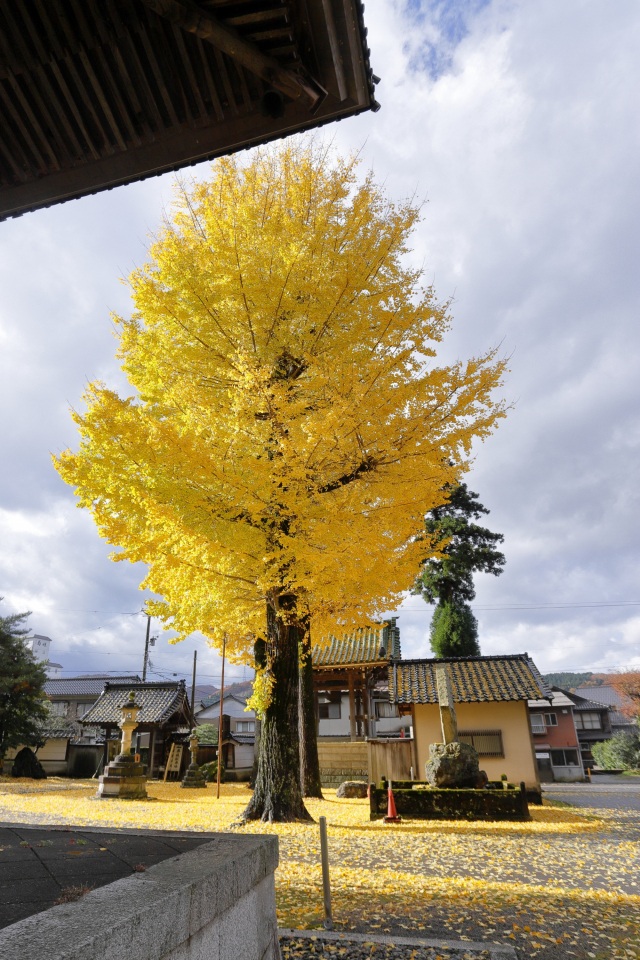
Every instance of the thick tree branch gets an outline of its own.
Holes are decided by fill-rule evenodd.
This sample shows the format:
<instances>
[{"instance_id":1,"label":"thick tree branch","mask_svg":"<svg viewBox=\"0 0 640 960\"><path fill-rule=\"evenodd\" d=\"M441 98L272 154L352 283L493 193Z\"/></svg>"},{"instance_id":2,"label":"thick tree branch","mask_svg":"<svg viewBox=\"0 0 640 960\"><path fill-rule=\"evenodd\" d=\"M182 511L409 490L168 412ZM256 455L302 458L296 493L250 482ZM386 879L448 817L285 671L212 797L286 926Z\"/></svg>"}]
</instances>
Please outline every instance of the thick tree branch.
<instances>
[{"instance_id":1,"label":"thick tree branch","mask_svg":"<svg viewBox=\"0 0 640 960\"><path fill-rule=\"evenodd\" d=\"M367 457L352 471L318 488L317 492L322 494L332 492L355 481L364 474L373 472L380 463L372 457Z\"/></svg>"}]
</instances>

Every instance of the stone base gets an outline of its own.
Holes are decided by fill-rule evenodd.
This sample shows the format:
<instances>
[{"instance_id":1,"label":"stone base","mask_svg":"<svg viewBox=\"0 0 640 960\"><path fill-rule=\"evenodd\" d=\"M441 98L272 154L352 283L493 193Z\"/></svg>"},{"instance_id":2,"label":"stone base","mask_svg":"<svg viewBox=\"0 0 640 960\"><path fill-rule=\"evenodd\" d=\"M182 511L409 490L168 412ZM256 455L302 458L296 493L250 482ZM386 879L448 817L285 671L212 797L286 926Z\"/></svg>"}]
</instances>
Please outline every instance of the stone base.
<instances>
[{"instance_id":1,"label":"stone base","mask_svg":"<svg viewBox=\"0 0 640 960\"><path fill-rule=\"evenodd\" d=\"M473 747L463 742L455 741L447 744L436 743L430 745L429 750L430 757L425 768L427 782L433 787L440 788L470 788L479 786L480 775L478 755Z\"/></svg>"},{"instance_id":2,"label":"stone base","mask_svg":"<svg viewBox=\"0 0 640 960\"><path fill-rule=\"evenodd\" d=\"M120 755L105 767L104 773L100 776L97 796L102 798L147 799L146 784L146 767L142 764L135 761L134 756Z\"/></svg>"},{"instance_id":3,"label":"stone base","mask_svg":"<svg viewBox=\"0 0 640 960\"><path fill-rule=\"evenodd\" d=\"M207 784L205 778L197 764L193 763L188 766L185 776L180 785L184 788L206 788Z\"/></svg>"}]
</instances>

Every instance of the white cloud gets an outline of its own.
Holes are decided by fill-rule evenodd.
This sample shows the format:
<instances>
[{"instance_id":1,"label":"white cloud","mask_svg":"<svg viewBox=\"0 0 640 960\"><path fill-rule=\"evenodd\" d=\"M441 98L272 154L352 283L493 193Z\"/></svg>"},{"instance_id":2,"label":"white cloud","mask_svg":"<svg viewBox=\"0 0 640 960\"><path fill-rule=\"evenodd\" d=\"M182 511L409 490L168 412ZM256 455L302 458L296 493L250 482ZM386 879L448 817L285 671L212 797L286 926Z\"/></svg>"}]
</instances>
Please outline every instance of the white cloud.
<instances>
[{"instance_id":1,"label":"white cloud","mask_svg":"<svg viewBox=\"0 0 640 960\"><path fill-rule=\"evenodd\" d=\"M453 328L442 353L445 360L482 352L499 343L512 360L505 393L516 405L496 435L480 447L469 484L492 511L487 524L505 534L506 572L499 578L479 577L476 603L484 652L529 651L544 669L579 666L603 669L637 661L638 606L554 608L549 604L636 601L640 517L637 475L639 440L637 371L639 358L637 252L639 248L640 200L637 187L640 8L630 0L605 5L591 0L503 0L457 6L463 23L438 20L438 4L376 1L365 8L373 70L383 78L377 93L383 109L325 129L341 149L358 149L394 198L416 194L428 198L413 253L443 299L455 296ZM78 406L85 382L99 377L120 384L108 311L128 311L128 294L118 280L144 259L148 234L156 227L171 193L171 178L161 178L0 224L0 400L4 416L0 530L5 535L0 590L13 606L34 608L33 628L72 648L83 637L85 658L95 667L99 653L124 651L139 643L140 625L117 616L140 605L138 571L105 559L108 551L50 466L49 453L76 442L67 406ZM404 654L426 655L430 609L412 597L401 611ZM163 661L176 657L188 673L188 656L177 648L163 652ZM63 612L70 609L102 611L92 616Z\"/></svg>"}]
</instances>

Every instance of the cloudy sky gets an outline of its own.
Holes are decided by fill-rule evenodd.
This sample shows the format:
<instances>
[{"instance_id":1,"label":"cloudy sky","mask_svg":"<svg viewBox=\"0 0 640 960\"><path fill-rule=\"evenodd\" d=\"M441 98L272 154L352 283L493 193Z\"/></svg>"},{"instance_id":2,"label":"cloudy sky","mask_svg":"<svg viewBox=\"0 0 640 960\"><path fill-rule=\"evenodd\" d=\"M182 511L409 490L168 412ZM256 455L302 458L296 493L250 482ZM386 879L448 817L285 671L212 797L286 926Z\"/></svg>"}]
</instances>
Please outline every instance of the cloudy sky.
<instances>
[{"instance_id":1,"label":"cloudy sky","mask_svg":"<svg viewBox=\"0 0 640 960\"><path fill-rule=\"evenodd\" d=\"M640 7L635 0L470 0L368 1L365 17L382 110L325 128L340 150L358 149L394 198L417 194L428 200L413 248L442 299L453 297L454 326L441 354L443 361L467 357L497 344L512 358L505 392L514 408L495 436L479 447L468 483L491 511L486 523L504 534L507 565L501 578L477 577L476 613L483 654L530 652L541 671L640 669L640 589L637 582L640 547L639 393L640 345L638 257L640 222L638 91L640 87ZM77 444L70 416L89 380L100 379L124 389L109 314L129 312L128 288L120 280L144 260L148 237L171 202L173 177L166 176L0 223L0 392L2 415L0 490L0 613L31 610L30 628L53 639L51 654L65 674L141 670L145 630L140 568L109 561L109 549L51 466L50 454ZM152 652L152 677L189 676L196 649L200 682L219 683L220 660L199 637L171 647L163 634ZM428 656L429 608L417 597L408 599L398 612L404 656ZM226 676L242 679L243 667L232 667Z\"/></svg>"}]
</instances>

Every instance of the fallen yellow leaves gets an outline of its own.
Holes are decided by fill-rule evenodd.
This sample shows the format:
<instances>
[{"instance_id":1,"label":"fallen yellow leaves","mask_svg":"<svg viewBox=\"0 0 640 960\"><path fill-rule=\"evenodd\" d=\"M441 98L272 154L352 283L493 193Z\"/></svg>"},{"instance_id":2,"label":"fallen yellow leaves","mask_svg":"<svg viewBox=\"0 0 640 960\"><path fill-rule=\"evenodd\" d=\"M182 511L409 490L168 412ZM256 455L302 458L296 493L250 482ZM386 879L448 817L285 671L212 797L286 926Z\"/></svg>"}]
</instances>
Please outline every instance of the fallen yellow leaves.
<instances>
[{"instance_id":1,"label":"fallen yellow leaves","mask_svg":"<svg viewBox=\"0 0 640 960\"><path fill-rule=\"evenodd\" d=\"M366 800L339 800L328 792L325 801L306 801L312 816L328 818L333 916L341 929L433 937L507 942L538 960L596 957L600 960L640 960L640 899L637 886L640 869L636 827L617 822L607 811L591 811L587 817L570 808L533 807L531 823L426 822L406 820L395 826L369 821ZM213 790L188 792L175 784L149 783L149 801L96 800L96 783L52 779L41 783L0 780L0 819L17 822L165 830L228 831L246 805L249 794L246 785L224 784L218 801ZM323 916L318 827L314 824L266 824L254 822L239 828L242 832L279 835L281 864L276 876L278 917L282 926L297 928L321 927Z\"/></svg>"}]
</instances>

